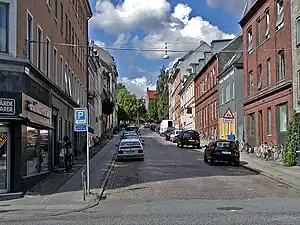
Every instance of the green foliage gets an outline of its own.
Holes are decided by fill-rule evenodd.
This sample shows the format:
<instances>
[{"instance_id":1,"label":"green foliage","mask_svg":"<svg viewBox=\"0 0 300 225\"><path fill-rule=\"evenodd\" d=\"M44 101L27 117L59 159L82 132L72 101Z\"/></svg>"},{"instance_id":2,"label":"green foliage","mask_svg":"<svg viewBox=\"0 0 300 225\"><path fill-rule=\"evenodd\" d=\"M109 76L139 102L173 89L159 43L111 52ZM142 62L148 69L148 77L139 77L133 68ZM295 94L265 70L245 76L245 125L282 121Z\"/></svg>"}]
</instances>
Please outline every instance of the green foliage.
<instances>
[{"instance_id":1,"label":"green foliage","mask_svg":"<svg viewBox=\"0 0 300 225\"><path fill-rule=\"evenodd\" d=\"M296 117L296 113L294 112L293 118L288 122L287 129L285 136L285 140L284 157L284 165L289 167L291 166L295 166L296 164L296 155L298 139L297 124Z\"/></svg>"},{"instance_id":2,"label":"green foliage","mask_svg":"<svg viewBox=\"0 0 300 225\"><path fill-rule=\"evenodd\" d=\"M168 119L169 115L169 99L168 80L168 73L165 72L165 67L161 67L163 68L160 70L159 80L158 78L157 85L157 89L156 104L158 116L158 120L160 121L164 119Z\"/></svg>"},{"instance_id":3,"label":"green foliage","mask_svg":"<svg viewBox=\"0 0 300 225\"><path fill-rule=\"evenodd\" d=\"M158 119L158 115L157 104L156 99L152 99L154 100L150 100L148 106L147 120L150 121L157 121Z\"/></svg>"},{"instance_id":4,"label":"green foliage","mask_svg":"<svg viewBox=\"0 0 300 225\"><path fill-rule=\"evenodd\" d=\"M118 84L117 89L117 94L118 114L118 119L124 121L135 121L138 115L139 117L144 114L145 114L145 106L141 105L141 100L137 98L134 94L130 93L127 89L123 84Z\"/></svg>"}]
</instances>

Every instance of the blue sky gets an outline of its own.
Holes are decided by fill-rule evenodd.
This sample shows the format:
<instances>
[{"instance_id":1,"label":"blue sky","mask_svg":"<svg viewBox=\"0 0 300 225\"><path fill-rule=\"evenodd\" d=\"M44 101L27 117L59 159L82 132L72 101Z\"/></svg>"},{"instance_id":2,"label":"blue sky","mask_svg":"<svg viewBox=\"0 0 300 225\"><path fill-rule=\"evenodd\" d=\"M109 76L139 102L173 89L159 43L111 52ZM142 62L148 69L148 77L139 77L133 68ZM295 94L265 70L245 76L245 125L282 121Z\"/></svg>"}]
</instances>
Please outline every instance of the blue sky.
<instances>
[{"instance_id":1,"label":"blue sky","mask_svg":"<svg viewBox=\"0 0 300 225\"><path fill-rule=\"evenodd\" d=\"M147 86L155 85L159 70L162 66L169 67L179 57L183 56L185 52L169 52L170 59L166 60L162 59L164 51L127 51L123 49L163 49L165 41L171 50L187 51L196 48L198 43L202 40L210 43L213 39L230 38L239 33L240 29L238 24L244 4L244 0L187 0L183 1L173 0L90 0L94 15L90 21L89 32L90 39L95 41L106 49L115 57L120 77L119 81L125 84L129 90L139 96L143 96Z\"/></svg>"}]
</instances>

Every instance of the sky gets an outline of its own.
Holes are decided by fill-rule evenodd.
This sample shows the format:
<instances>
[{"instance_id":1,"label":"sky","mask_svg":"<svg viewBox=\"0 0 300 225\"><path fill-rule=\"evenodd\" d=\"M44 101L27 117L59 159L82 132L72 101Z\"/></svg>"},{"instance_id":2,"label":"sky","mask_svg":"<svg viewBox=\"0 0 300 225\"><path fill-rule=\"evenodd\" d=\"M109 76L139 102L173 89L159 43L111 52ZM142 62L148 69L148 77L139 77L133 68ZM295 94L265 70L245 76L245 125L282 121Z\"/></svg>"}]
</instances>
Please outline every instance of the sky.
<instances>
[{"instance_id":1,"label":"sky","mask_svg":"<svg viewBox=\"0 0 300 225\"><path fill-rule=\"evenodd\" d=\"M240 19L245 4L245 0L147 0L89 0L93 11L93 16L89 22L89 38L112 54L115 59L119 75L118 82L122 83L133 93L140 97L144 97L147 87L154 90L159 73L160 68L164 66L169 69L176 60L184 55L189 51L196 48L201 41L205 41L209 43L213 40L228 38L232 38L242 31L238 23ZM168 52L169 59L163 59L164 54L165 42L168 49L176 52Z\"/></svg>"}]
</instances>

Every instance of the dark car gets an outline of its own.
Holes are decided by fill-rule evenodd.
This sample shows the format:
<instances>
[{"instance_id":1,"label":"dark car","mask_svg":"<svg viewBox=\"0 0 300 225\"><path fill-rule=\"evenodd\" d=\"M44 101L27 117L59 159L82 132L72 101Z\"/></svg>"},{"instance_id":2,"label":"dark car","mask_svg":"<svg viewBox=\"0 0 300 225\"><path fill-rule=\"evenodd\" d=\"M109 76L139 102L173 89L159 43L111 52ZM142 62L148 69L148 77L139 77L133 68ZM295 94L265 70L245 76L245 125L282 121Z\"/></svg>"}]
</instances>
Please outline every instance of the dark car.
<instances>
[{"instance_id":1,"label":"dark car","mask_svg":"<svg viewBox=\"0 0 300 225\"><path fill-rule=\"evenodd\" d=\"M178 136L177 143L177 147L192 146L196 148L200 149L200 137L198 132L194 130L184 130L186 131L182 131Z\"/></svg>"},{"instance_id":2,"label":"dark car","mask_svg":"<svg viewBox=\"0 0 300 225\"><path fill-rule=\"evenodd\" d=\"M131 126L126 127L126 129L124 130L129 131L134 131L139 132L139 127L131 125Z\"/></svg>"},{"instance_id":3,"label":"dark car","mask_svg":"<svg viewBox=\"0 0 300 225\"><path fill-rule=\"evenodd\" d=\"M166 141L170 141L170 137L172 133L173 135L175 131L175 128L171 127L168 127L166 131L164 133L165 139Z\"/></svg>"},{"instance_id":4,"label":"dark car","mask_svg":"<svg viewBox=\"0 0 300 225\"><path fill-rule=\"evenodd\" d=\"M225 161L231 164L232 162L235 166L239 166L240 160L240 152L237 145L235 141L225 140L218 140L210 142L208 146L206 146L204 153L204 162L208 162L212 164L216 161Z\"/></svg>"}]
</instances>

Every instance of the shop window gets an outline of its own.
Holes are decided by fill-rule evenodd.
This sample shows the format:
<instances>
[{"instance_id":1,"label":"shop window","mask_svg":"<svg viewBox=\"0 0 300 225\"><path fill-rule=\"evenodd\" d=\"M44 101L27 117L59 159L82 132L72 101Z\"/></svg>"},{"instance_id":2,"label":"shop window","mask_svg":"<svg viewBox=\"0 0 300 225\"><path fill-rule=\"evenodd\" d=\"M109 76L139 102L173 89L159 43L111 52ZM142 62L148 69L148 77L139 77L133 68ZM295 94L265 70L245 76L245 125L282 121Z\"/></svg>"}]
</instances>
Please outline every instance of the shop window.
<instances>
[{"instance_id":1,"label":"shop window","mask_svg":"<svg viewBox=\"0 0 300 225\"><path fill-rule=\"evenodd\" d=\"M43 172L48 171L48 163L49 141L49 131L47 130L42 130L27 126L27 138L26 149L23 153L23 158L26 163L26 174L27 176L37 174Z\"/></svg>"}]
</instances>

